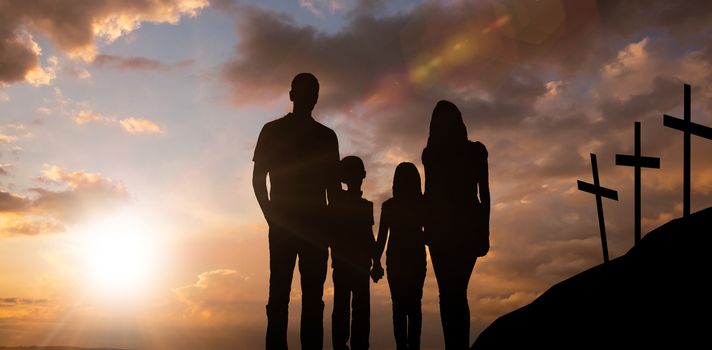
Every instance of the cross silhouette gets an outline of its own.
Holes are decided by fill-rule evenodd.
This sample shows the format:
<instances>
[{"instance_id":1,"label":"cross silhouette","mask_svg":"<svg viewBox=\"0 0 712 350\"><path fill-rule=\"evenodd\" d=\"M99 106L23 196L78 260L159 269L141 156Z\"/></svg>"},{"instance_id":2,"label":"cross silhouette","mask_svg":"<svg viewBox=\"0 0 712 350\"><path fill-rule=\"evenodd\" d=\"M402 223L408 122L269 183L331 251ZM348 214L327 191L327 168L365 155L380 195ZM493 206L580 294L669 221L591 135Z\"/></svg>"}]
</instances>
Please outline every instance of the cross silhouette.
<instances>
[{"instance_id":1,"label":"cross silhouette","mask_svg":"<svg viewBox=\"0 0 712 350\"><path fill-rule=\"evenodd\" d=\"M660 169L660 158L653 157L641 156L641 147L640 122L635 122L634 125L635 132L634 139L634 155L626 155L616 154L616 165L634 167L634 179L635 215L635 229L634 234L636 245L641 239L641 168L651 168Z\"/></svg>"},{"instance_id":2,"label":"cross silhouette","mask_svg":"<svg viewBox=\"0 0 712 350\"><path fill-rule=\"evenodd\" d=\"M618 196L617 191L600 186L596 157L596 154L590 153L591 158L593 177L594 184L592 184L577 180L578 188L579 190L593 194L596 196L596 200L598 217L601 239L604 262L608 262L609 260L604 218L602 202L602 197L603 197L618 201Z\"/></svg>"},{"instance_id":3,"label":"cross silhouette","mask_svg":"<svg viewBox=\"0 0 712 350\"><path fill-rule=\"evenodd\" d=\"M684 132L683 145L684 143L683 176L683 216L686 217L690 215L690 202L691 182L690 178L691 168L691 154L690 135L693 134L708 139L712 139L712 128L691 122L691 86L684 83L684 119L677 118L664 114L663 125Z\"/></svg>"}]
</instances>

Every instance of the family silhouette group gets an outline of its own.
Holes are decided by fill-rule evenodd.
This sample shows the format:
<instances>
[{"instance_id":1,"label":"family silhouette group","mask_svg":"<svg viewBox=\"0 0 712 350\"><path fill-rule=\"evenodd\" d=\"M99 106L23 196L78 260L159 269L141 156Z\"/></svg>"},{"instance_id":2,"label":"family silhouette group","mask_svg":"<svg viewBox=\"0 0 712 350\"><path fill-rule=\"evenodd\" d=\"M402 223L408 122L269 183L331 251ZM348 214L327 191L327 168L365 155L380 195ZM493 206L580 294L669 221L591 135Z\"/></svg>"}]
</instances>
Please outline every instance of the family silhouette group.
<instances>
[{"instance_id":1,"label":"family silhouette group","mask_svg":"<svg viewBox=\"0 0 712 350\"><path fill-rule=\"evenodd\" d=\"M327 274L329 251L332 258L334 294L332 320L333 349L368 349L370 329L370 282L377 283L385 274L391 292L394 336L397 349L419 349L422 320L421 302L426 271L426 245L429 250L439 290L439 305L446 350L469 349L470 315L467 296L467 288L476 260L488 253L490 204L487 151L483 143L470 141L459 109L449 101L439 101L433 110L427 144L422 153L425 181L423 193L420 174L414 163L404 162L397 165L393 178L392 197L382 203L377 238L373 235L374 216L372 202L363 197L361 188L367 173L363 162L357 155L340 158L337 137L334 131L313 119L312 111L318 101L319 85L317 78L309 73L299 73L292 80L289 96L293 104L292 112L263 126L254 151L253 185L256 197L269 226L270 269L266 340L266 349L287 349L288 310L293 272L297 261L301 277L302 307L300 329L302 349L323 349L323 288ZM381 256L386 251L386 270L381 266Z\"/></svg>"}]
</instances>

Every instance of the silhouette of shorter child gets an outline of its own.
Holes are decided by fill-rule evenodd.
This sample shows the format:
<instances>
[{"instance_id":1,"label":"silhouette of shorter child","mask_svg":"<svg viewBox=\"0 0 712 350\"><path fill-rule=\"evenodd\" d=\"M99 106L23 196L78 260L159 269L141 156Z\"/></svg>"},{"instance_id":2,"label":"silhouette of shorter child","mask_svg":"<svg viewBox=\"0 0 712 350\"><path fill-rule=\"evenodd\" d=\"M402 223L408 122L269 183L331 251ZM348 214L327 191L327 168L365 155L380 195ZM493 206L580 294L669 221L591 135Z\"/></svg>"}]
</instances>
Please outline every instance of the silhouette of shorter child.
<instances>
[{"instance_id":1,"label":"silhouette of shorter child","mask_svg":"<svg viewBox=\"0 0 712 350\"><path fill-rule=\"evenodd\" d=\"M372 272L372 277L375 283L383 275L380 259L388 240L386 264L387 268L387 277L391 293L393 306L393 326L397 349L419 349L422 323L421 302L426 271L426 263L425 240L423 230L424 205L419 172L413 163L403 162L398 165L395 171L393 183L393 197L385 201L382 206L379 228Z\"/></svg>"},{"instance_id":2,"label":"silhouette of shorter child","mask_svg":"<svg viewBox=\"0 0 712 350\"><path fill-rule=\"evenodd\" d=\"M335 232L332 241L332 258L334 293L334 306L332 316L332 333L333 349L349 349L347 343L351 335L350 345L353 350L369 348L370 319L370 285L369 276L375 243L372 227L374 223L373 218L373 203L362 197L361 186L366 174L362 160L354 156L348 156L340 161L340 180L347 185L347 190L340 195L338 200L330 205ZM350 323L350 308L354 311ZM348 331L351 322L351 332Z\"/></svg>"}]
</instances>

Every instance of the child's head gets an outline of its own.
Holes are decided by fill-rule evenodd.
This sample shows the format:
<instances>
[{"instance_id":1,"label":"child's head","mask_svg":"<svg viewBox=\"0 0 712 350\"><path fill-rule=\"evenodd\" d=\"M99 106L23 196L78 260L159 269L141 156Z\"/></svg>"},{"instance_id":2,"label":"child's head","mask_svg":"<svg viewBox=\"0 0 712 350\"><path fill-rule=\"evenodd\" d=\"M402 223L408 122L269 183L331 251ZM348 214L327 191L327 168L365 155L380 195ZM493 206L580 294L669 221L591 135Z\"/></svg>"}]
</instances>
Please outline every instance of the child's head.
<instances>
[{"instance_id":1,"label":"child's head","mask_svg":"<svg viewBox=\"0 0 712 350\"><path fill-rule=\"evenodd\" d=\"M402 162L397 167L395 171L393 183L393 196L396 198L413 198L422 195L421 188L421 181L419 171L413 163L407 162Z\"/></svg>"},{"instance_id":2,"label":"child's head","mask_svg":"<svg viewBox=\"0 0 712 350\"><path fill-rule=\"evenodd\" d=\"M346 156L340 161L339 172L339 177L341 181L349 186L349 188L354 187L359 189L366 175L365 167L362 161L359 157L353 156Z\"/></svg>"}]
</instances>

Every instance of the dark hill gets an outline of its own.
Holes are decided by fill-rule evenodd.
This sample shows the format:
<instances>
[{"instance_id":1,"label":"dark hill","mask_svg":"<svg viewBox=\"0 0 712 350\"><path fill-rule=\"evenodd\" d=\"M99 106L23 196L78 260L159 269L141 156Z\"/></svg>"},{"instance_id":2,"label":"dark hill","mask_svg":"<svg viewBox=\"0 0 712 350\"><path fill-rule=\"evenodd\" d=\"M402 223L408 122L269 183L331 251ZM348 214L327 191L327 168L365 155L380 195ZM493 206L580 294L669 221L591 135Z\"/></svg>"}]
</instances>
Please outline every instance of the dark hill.
<instances>
[{"instance_id":1,"label":"dark hill","mask_svg":"<svg viewBox=\"0 0 712 350\"><path fill-rule=\"evenodd\" d=\"M501 317L484 330L473 345L471 349L484 350L488 349L615 348L625 347L640 348L653 346L657 348L711 348L710 314L712 249L712 207L683 218L673 220L646 235L639 244L624 255L607 263L592 268L555 285L530 304Z\"/></svg>"},{"instance_id":2,"label":"dark hill","mask_svg":"<svg viewBox=\"0 0 712 350\"><path fill-rule=\"evenodd\" d=\"M108 348L84 348L80 347L62 346L26 346L10 347L0 346L0 350L124 350L126 349Z\"/></svg>"}]
</instances>

